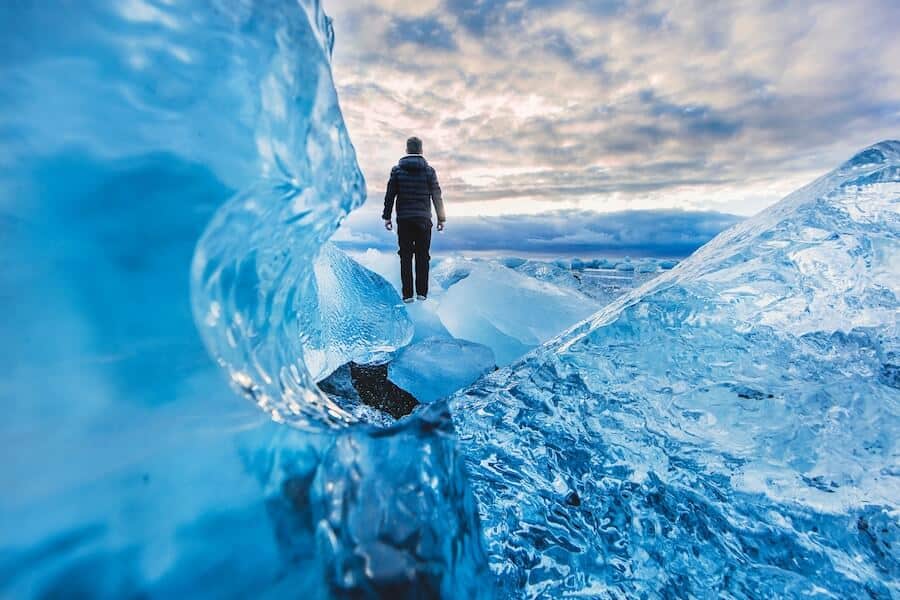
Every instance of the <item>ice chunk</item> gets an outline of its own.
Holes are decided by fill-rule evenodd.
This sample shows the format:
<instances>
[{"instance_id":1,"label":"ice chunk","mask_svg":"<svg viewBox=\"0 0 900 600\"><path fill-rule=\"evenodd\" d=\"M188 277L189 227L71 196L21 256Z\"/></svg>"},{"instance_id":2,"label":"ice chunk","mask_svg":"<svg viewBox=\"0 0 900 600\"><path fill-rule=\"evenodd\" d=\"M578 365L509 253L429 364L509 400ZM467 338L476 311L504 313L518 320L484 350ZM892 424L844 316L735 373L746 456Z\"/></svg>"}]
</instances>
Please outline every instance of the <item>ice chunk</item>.
<instances>
[{"instance_id":1,"label":"ice chunk","mask_svg":"<svg viewBox=\"0 0 900 600\"><path fill-rule=\"evenodd\" d=\"M659 262L660 269L669 270L675 267L680 262L677 260L669 259L665 259L660 261Z\"/></svg>"},{"instance_id":2,"label":"ice chunk","mask_svg":"<svg viewBox=\"0 0 900 600\"><path fill-rule=\"evenodd\" d=\"M639 273L645 274L648 273L655 273L659 268L656 261L650 260L644 260L637 265L636 270Z\"/></svg>"},{"instance_id":3,"label":"ice chunk","mask_svg":"<svg viewBox=\"0 0 900 600\"><path fill-rule=\"evenodd\" d=\"M386 252L373 249L369 249L364 252L350 252L349 255L355 260L365 267L377 273L394 286L398 293L401 293L400 266L398 253L394 252Z\"/></svg>"},{"instance_id":4,"label":"ice chunk","mask_svg":"<svg viewBox=\"0 0 900 600\"><path fill-rule=\"evenodd\" d=\"M229 201L217 212L198 244L192 270L194 315L210 351L223 364L236 387L273 417L303 428L354 422L354 418L317 389L314 383L351 359L366 362L409 343L413 331L397 292L383 278L363 267L321 239L320 222L311 219L317 196L293 187L262 185Z\"/></svg>"},{"instance_id":5,"label":"ice chunk","mask_svg":"<svg viewBox=\"0 0 900 600\"><path fill-rule=\"evenodd\" d=\"M277 596L280 585L323 596L320 572L308 549L315 543L311 525L278 531L273 513L283 494L280 480L267 487L267 469L276 456L288 457L293 475L314 470L324 448L323 438L291 432L230 392L201 342L190 310L189 265L197 242L217 208L237 191L253 188L263 178L275 192L264 200L301 219L302 195L315 208L316 232L325 238L344 212L363 201L363 183L337 104L328 63L331 28L316 1L268 3L263 10L244 2L131 2L90 0L46 4L2 3L3 56L0 60L0 205L0 348L4 415L0 423L0 478L8 492L1 496L0 598L61 597L93 598ZM235 303L258 306L240 314L259 315L272 297L251 285L233 287L234 296L204 306L197 323L228 318ZM263 276L277 278L289 254L273 254ZM289 225L259 233L288 247ZM281 541L289 536L305 547L302 552L282 552ZM272 330L247 328L253 343Z\"/></svg>"},{"instance_id":6,"label":"ice chunk","mask_svg":"<svg viewBox=\"0 0 900 600\"><path fill-rule=\"evenodd\" d=\"M521 266L527 262L527 260L523 258L517 257L505 257L501 259L503 265L509 268L515 269Z\"/></svg>"},{"instance_id":7,"label":"ice chunk","mask_svg":"<svg viewBox=\"0 0 900 600\"><path fill-rule=\"evenodd\" d=\"M441 260L432 271L432 280L443 290L448 289L468 277L474 264L483 261L477 260L468 260L455 257Z\"/></svg>"},{"instance_id":8,"label":"ice chunk","mask_svg":"<svg viewBox=\"0 0 900 600\"><path fill-rule=\"evenodd\" d=\"M598 307L594 301L580 293L523 275L498 263L479 261L466 261L469 272L468 276L449 287L440 299L437 313L448 331L455 337L480 343L492 349L499 365L507 364L529 350L592 313Z\"/></svg>"},{"instance_id":9,"label":"ice chunk","mask_svg":"<svg viewBox=\"0 0 900 600\"><path fill-rule=\"evenodd\" d=\"M430 294L428 301L412 303L406 307L415 329L413 341L418 342L433 337L450 337L473 341L491 348L499 364L506 364L595 311L601 304L596 298L607 299L630 288L631 281L613 291L595 289L592 282L587 283L567 267L563 268L553 263L520 259L469 259L457 257L443 257L432 261ZM387 277L399 288L399 260L396 254L370 250L353 256L361 263Z\"/></svg>"},{"instance_id":10,"label":"ice chunk","mask_svg":"<svg viewBox=\"0 0 900 600\"><path fill-rule=\"evenodd\" d=\"M430 405L421 412L418 419L409 419L389 433L371 437L359 429L343 431L324 455L311 490L311 518L317 524L318 560L326 565L326 577L332 588L325 597L365 598L458 598L491 599L496 585L487 569L478 533L479 516L466 482L464 470L445 405Z\"/></svg>"},{"instance_id":11,"label":"ice chunk","mask_svg":"<svg viewBox=\"0 0 900 600\"><path fill-rule=\"evenodd\" d=\"M684 596L743 596L750 590L762 597L801 597L824 594L842 598L897 595L897 513L900 508L900 479L895 460L900 448L900 408L896 374L900 344L900 262L900 142L884 142L862 152L846 164L765 211L725 231L677 267L602 309L588 321L508 368L485 377L451 403L478 502L485 509L483 525L495 571L522 583L521 596L591 595L615 578L617 593L631 598L671 589ZM497 474L514 472L516 485L497 485ZM529 563L519 558L539 553L542 561Z\"/></svg>"},{"instance_id":12,"label":"ice chunk","mask_svg":"<svg viewBox=\"0 0 900 600\"><path fill-rule=\"evenodd\" d=\"M489 347L463 340L437 337L432 337L406 347L400 351L389 367L388 376L395 384L413 394L418 401L424 403L433 402L469 385L481 376L493 370L496 363L493 352Z\"/></svg>"},{"instance_id":13,"label":"ice chunk","mask_svg":"<svg viewBox=\"0 0 900 600\"><path fill-rule=\"evenodd\" d=\"M364 268L330 243L324 246L314 266L318 305L301 309L312 313L313 318L306 321L310 328L302 337L303 343L298 349L301 353L313 379L318 381L349 361L365 364L386 358L387 354L409 343L413 334L413 325L396 291L384 278Z\"/></svg>"},{"instance_id":14,"label":"ice chunk","mask_svg":"<svg viewBox=\"0 0 900 600\"><path fill-rule=\"evenodd\" d=\"M411 304L405 306L407 314L413 325L414 329L414 335L411 343L417 343L430 338L453 338L443 324L437 313L438 303L435 299L436 295L426 301L417 301Z\"/></svg>"}]
</instances>

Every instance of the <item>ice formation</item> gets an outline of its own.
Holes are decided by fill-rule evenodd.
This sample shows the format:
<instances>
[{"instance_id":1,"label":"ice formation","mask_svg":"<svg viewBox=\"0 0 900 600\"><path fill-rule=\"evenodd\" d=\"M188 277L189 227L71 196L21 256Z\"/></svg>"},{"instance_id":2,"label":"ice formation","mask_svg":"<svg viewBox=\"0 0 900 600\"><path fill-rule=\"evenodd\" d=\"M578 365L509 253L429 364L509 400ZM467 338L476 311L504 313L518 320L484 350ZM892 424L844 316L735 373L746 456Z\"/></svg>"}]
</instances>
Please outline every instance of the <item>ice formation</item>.
<instances>
[{"instance_id":1,"label":"ice formation","mask_svg":"<svg viewBox=\"0 0 900 600\"><path fill-rule=\"evenodd\" d=\"M432 286L427 303L410 304L407 308L414 326L414 340L419 341L433 336L454 338L478 343L491 349L498 365L505 365L597 310L600 305L594 294L594 286L583 284L571 269L553 266L548 263L521 259L471 259L451 256L434 259L431 276ZM400 284L398 258L394 255L370 250L354 256L361 264L379 273L396 286ZM623 285L616 289L621 294Z\"/></svg>"},{"instance_id":2,"label":"ice formation","mask_svg":"<svg viewBox=\"0 0 900 600\"><path fill-rule=\"evenodd\" d=\"M9 491L0 498L0 597L286 597L302 591L315 599L384 586L402 589L413 584L376 561L394 546L432 586L457 597L487 595L476 516L442 419L377 438L362 428L342 433L304 433L272 422L273 415L317 428L366 416L329 405L311 380L343 359L367 357L407 343L412 331L385 282L322 245L349 209L362 201L364 185L337 104L329 67L332 29L318 1L134 2L88 0L76 3L3 3L0 12L3 92L0 96L0 338L3 357L0 479ZM368 467L335 450L348 435L363 459L390 452L435 457L389 474L364 489L382 489L380 509L423 525L434 509L447 514L430 533L441 542L419 547L414 539L388 540L381 546L356 545L364 555L346 563L325 544L354 530L325 509L339 499L327 474ZM334 317L361 302L381 316L378 322ZM269 412L264 414L223 386L222 370L235 385ZM188 280L193 263L195 322ZM204 331L211 357L196 332ZM403 478L419 476L417 489Z\"/></svg>"},{"instance_id":3,"label":"ice formation","mask_svg":"<svg viewBox=\"0 0 900 600\"><path fill-rule=\"evenodd\" d=\"M526 276L493 262L480 261L469 264L467 276L448 288L441 298L437 311L442 322L453 336L486 345L492 349L499 365L505 365L563 330L568 326L588 316L596 310L596 304L577 292ZM458 273L462 266L449 262L440 266Z\"/></svg>"},{"instance_id":4,"label":"ice formation","mask_svg":"<svg viewBox=\"0 0 900 600\"><path fill-rule=\"evenodd\" d=\"M389 365L389 378L397 385L413 394L419 402L430 403L442 398L475 382L478 378L494 369L496 365L494 354L489 347L469 341L445 337L431 337L402 349Z\"/></svg>"},{"instance_id":5,"label":"ice formation","mask_svg":"<svg viewBox=\"0 0 900 600\"><path fill-rule=\"evenodd\" d=\"M898 381L898 312L900 235L900 142L885 142L862 151L850 161L767 210L719 235L678 267L616 301L557 340L455 397L451 405L479 505L493 568L518 596L595 595L602 597L673 596L888 598L900 594L898 430L900 426L900 385Z\"/></svg>"}]
</instances>

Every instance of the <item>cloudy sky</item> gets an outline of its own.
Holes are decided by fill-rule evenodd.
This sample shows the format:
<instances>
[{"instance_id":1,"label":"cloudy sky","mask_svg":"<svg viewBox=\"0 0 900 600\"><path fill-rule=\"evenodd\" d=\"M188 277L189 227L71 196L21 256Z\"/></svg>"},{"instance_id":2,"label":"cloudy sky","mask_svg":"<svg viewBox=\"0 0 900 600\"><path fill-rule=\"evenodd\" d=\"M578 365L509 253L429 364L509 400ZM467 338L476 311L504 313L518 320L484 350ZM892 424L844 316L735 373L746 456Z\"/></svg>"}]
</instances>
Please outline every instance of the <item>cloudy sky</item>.
<instances>
[{"instance_id":1,"label":"cloudy sky","mask_svg":"<svg viewBox=\"0 0 900 600\"><path fill-rule=\"evenodd\" d=\"M609 224L642 226L649 242L657 225L681 210L682 239L729 221L719 213L750 215L838 164L866 145L900 135L900 13L896 0L730 2L642 0L330 0L325 3L336 30L334 74L347 124L368 183L370 204L351 217L344 238L380 240L378 216L387 175L403 151L405 138L413 133L425 139L425 155L438 170L449 213L448 235L454 223L467 227L487 221L522 224L530 214L529 232L546 221L548 230L590 241L595 221L611 245ZM565 231L566 215L580 226Z\"/></svg>"}]
</instances>

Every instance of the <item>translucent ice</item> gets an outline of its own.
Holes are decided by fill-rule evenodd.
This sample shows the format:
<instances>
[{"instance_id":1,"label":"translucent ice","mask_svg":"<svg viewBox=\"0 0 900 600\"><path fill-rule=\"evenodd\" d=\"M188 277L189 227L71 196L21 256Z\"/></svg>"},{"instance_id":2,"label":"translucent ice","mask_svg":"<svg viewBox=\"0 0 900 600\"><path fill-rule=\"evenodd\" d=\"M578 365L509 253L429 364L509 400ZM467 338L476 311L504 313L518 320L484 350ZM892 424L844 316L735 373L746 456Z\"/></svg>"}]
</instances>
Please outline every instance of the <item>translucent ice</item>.
<instances>
[{"instance_id":1,"label":"translucent ice","mask_svg":"<svg viewBox=\"0 0 900 600\"><path fill-rule=\"evenodd\" d=\"M560 597L566 595L780 597L892 597L900 593L899 469L898 312L900 237L900 142L885 142L865 150L844 165L767 210L721 234L676 268L612 303L579 326L510 367L489 376L451 402L481 512L494 570L524 597Z\"/></svg>"},{"instance_id":2,"label":"translucent ice","mask_svg":"<svg viewBox=\"0 0 900 600\"><path fill-rule=\"evenodd\" d=\"M594 301L576 291L523 275L496 262L480 261L446 261L441 268L459 279L449 287L441 297L437 312L442 322L453 336L482 344L492 349L499 365L506 365L532 348L563 331L566 327L590 315L598 307Z\"/></svg>"},{"instance_id":3,"label":"translucent ice","mask_svg":"<svg viewBox=\"0 0 900 600\"><path fill-rule=\"evenodd\" d=\"M640 285L653 278L658 270L657 265L664 264L653 259L646 259L638 271L620 271L615 269L615 263L607 259L584 260L576 259L569 264L565 261L546 262L539 260L529 260L521 262L514 267L517 272L563 287L575 290L595 300L598 306L606 304L622 294ZM664 262L673 266L675 262Z\"/></svg>"},{"instance_id":4,"label":"translucent ice","mask_svg":"<svg viewBox=\"0 0 900 600\"><path fill-rule=\"evenodd\" d=\"M312 381L345 357L366 359L405 344L411 334L386 284L324 245L346 212L362 202L364 186L337 105L329 65L332 30L317 1L85 2L1 3L0 120L0 320L2 419L0 582L2 597L343 597L400 596L489 597L498 584L508 597L789 597L886 598L900 596L898 505L898 143L880 143L767 212L726 232L686 262L619 300L511 368L489 375L452 401L459 445L440 401L392 429L323 428L367 417L326 400ZM434 331L472 311L512 356L584 315L566 273L554 284L518 271L528 263L459 261L436 267ZM579 262L579 274L613 279L614 263ZM265 415L221 385L219 364L241 392L268 411ZM389 324L336 318L353 310L391 316ZM480 532L486 537L494 578L485 572ZM271 422L272 417L317 431L303 432Z\"/></svg>"},{"instance_id":5,"label":"translucent ice","mask_svg":"<svg viewBox=\"0 0 900 600\"><path fill-rule=\"evenodd\" d=\"M483 375L494 369L497 364L492 350L486 346L464 340L436 337L431 337L409 346L400 351L389 367L389 378L397 385L413 394L419 402L428 403L433 402L467 386Z\"/></svg>"},{"instance_id":6,"label":"translucent ice","mask_svg":"<svg viewBox=\"0 0 900 600\"><path fill-rule=\"evenodd\" d=\"M596 310L600 305L590 285L584 285L580 277L573 274L573 270L548 263L521 259L469 259L458 257L432 259L431 288L427 302L408 305L407 310L414 324L414 341L420 341L432 336L449 337L476 342L490 348L500 365L507 364ZM399 260L396 254L371 250L354 256L359 262L382 275L396 286L400 286L399 273ZM607 299L614 295L607 290L600 295ZM619 293L631 286L620 286Z\"/></svg>"},{"instance_id":7,"label":"translucent ice","mask_svg":"<svg viewBox=\"0 0 900 600\"><path fill-rule=\"evenodd\" d=\"M355 466L338 453L336 433L304 433L272 422L271 415L313 425L345 422L318 403L322 396L310 380L339 360L322 336L353 340L337 354L356 357L404 343L410 334L386 284L322 245L346 212L363 200L364 185L337 104L328 61L333 32L317 1L153 1L86 0L77 2L0 2L0 383L3 494L0 499L0 595L4 598L267 598L353 594L382 584L403 591L420 579L452 596L490 594L490 580L481 574L477 519L444 420L434 419L425 430L378 438L359 428L352 433L363 475L371 465L396 464L388 454L406 456L408 470L384 471L373 489L394 491L391 507L401 510L408 528L424 534L376 546L351 544L355 581L326 577L346 564L318 521L340 534L342 522L326 519L328 505L339 498L327 475L344 476ZM241 390L270 411L268 415L231 393L197 333L201 328L214 355ZM372 565L389 553L403 555L422 571L402 577ZM333 314L358 308L363 295L382 323L338 322ZM194 260L196 324L191 312L191 260L203 232L207 232ZM322 482L322 495L311 494L313 481ZM349 287L336 295L337 279Z\"/></svg>"},{"instance_id":8,"label":"translucent ice","mask_svg":"<svg viewBox=\"0 0 900 600\"><path fill-rule=\"evenodd\" d=\"M409 342L413 333L413 326L403 307L399 296L390 284L377 274L362 267L331 244L326 244L316 262L314 270L317 293L317 307L302 307L313 312L315 320L306 334L302 336L304 361L314 380L318 380L349 361L364 363L375 361Z\"/></svg>"}]
</instances>

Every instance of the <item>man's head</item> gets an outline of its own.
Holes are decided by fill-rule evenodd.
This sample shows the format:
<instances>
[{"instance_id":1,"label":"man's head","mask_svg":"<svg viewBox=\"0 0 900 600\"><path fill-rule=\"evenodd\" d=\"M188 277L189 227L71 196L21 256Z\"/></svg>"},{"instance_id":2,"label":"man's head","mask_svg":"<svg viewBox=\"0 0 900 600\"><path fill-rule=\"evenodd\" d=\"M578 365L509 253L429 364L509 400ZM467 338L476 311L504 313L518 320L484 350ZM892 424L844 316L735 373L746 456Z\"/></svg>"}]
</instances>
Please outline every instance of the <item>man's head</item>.
<instances>
[{"instance_id":1,"label":"man's head","mask_svg":"<svg viewBox=\"0 0 900 600\"><path fill-rule=\"evenodd\" d=\"M422 154L423 150L422 151L423 146L422 141L420 138L414 136L409 138L406 143L406 148L407 154Z\"/></svg>"}]
</instances>

